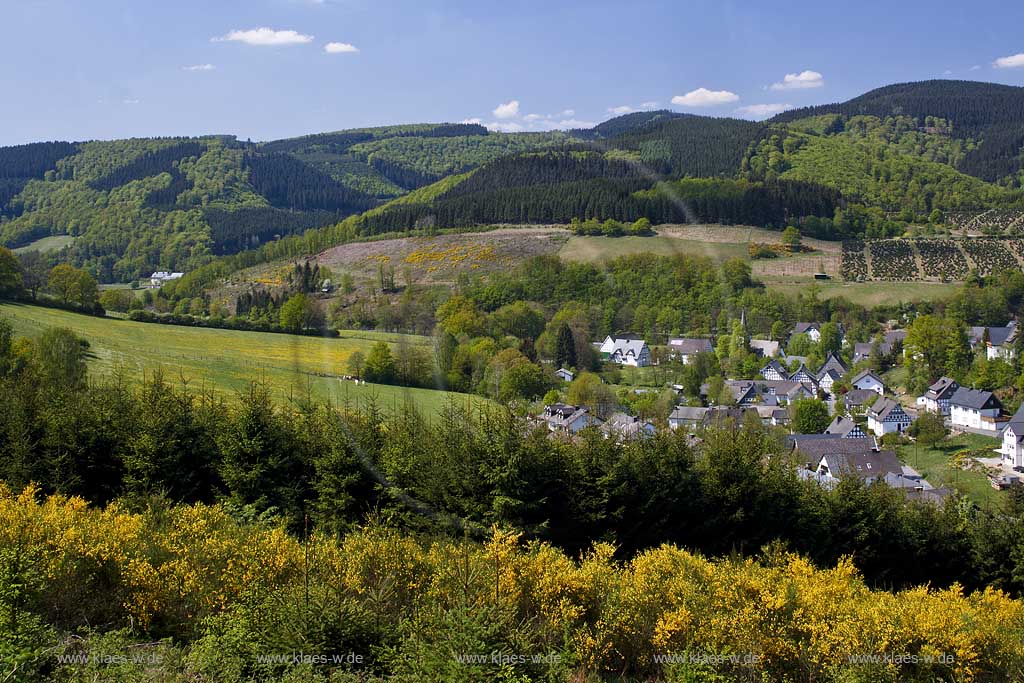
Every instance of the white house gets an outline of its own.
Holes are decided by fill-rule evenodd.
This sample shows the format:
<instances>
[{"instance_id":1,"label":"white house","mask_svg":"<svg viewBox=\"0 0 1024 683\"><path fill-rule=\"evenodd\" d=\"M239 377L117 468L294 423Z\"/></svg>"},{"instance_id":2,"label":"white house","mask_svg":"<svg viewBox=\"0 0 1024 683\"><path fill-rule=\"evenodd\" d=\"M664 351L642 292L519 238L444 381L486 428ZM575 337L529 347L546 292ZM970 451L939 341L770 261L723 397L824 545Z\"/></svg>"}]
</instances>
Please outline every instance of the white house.
<instances>
[{"instance_id":1,"label":"white house","mask_svg":"<svg viewBox=\"0 0 1024 683\"><path fill-rule=\"evenodd\" d=\"M150 277L150 287L157 288L168 282L179 279L185 274L181 272L173 272L159 271L153 273Z\"/></svg>"},{"instance_id":2,"label":"white house","mask_svg":"<svg viewBox=\"0 0 1024 683\"><path fill-rule=\"evenodd\" d=\"M911 419L904 411L900 404L893 400L880 396L875 403L868 409L867 413L869 430L880 437L890 433L902 433L911 424Z\"/></svg>"},{"instance_id":3,"label":"white house","mask_svg":"<svg viewBox=\"0 0 1024 683\"><path fill-rule=\"evenodd\" d=\"M1014 347L1017 335L1017 321L1011 321L1006 327L989 327L989 342L986 351L987 359L992 360L998 358L1006 360L1012 360L1015 355L1015 351Z\"/></svg>"},{"instance_id":4,"label":"white house","mask_svg":"<svg viewBox=\"0 0 1024 683\"><path fill-rule=\"evenodd\" d=\"M650 366L650 350L646 343L643 339L631 336L615 338L608 336L600 346L600 353L604 359L618 364L639 367Z\"/></svg>"},{"instance_id":5,"label":"white house","mask_svg":"<svg viewBox=\"0 0 1024 683\"><path fill-rule=\"evenodd\" d=\"M996 419L1000 414L1002 407L1001 402L992 392L972 389L960 386L954 393L950 399L950 423L955 427L965 427L982 430L995 431L999 428Z\"/></svg>"},{"instance_id":6,"label":"white house","mask_svg":"<svg viewBox=\"0 0 1024 683\"><path fill-rule=\"evenodd\" d=\"M1024 405L1022 405L1007 424L1002 433L1002 445L1000 449L1003 462L1013 467L1019 467L1024 466Z\"/></svg>"},{"instance_id":7,"label":"white house","mask_svg":"<svg viewBox=\"0 0 1024 683\"><path fill-rule=\"evenodd\" d=\"M705 338L673 338L668 340L668 346L671 353L678 356L683 364L688 364L692 362L695 356L699 353L712 353L714 350L711 341Z\"/></svg>"},{"instance_id":8,"label":"white house","mask_svg":"<svg viewBox=\"0 0 1024 683\"><path fill-rule=\"evenodd\" d=\"M539 419L546 423L549 431L571 434L577 434L580 430L593 426L598 426L603 422L598 418L590 413L587 407L558 403L550 405L546 405L542 414Z\"/></svg>"},{"instance_id":9,"label":"white house","mask_svg":"<svg viewBox=\"0 0 1024 683\"><path fill-rule=\"evenodd\" d=\"M789 335L798 334L805 334L815 343L820 342L821 336L821 331L822 323L816 322L797 322L791 330ZM845 332L842 325L837 323L840 337L843 344L845 344Z\"/></svg>"},{"instance_id":10,"label":"white house","mask_svg":"<svg viewBox=\"0 0 1024 683\"><path fill-rule=\"evenodd\" d=\"M969 328L968 335L970 344L973 350L985 341L986 356L990 361L999 358L1010 360L1015 356L1014 346L1017 336L1017 321L1011 321L1006 326L975 327Z\"/></svg>"},{"instance_id":11,"label":"white house","mask_svg":"<svg viewBox=\"0 0 1024 683\"><path fill-rule=\"evenodd\" d=\"M570 383L574 380L574 374L571 370L564 368L559 368L554 374L560 379L565 382Z\"/></svg>"},{"instance_id":12,"label":"white house","mask_svg":"<svg viewBox=\"0 0 1024 683\"><path fill-rule=\"evenodd\" d=\"M675 409L669 414L668 422L670 429L674 430L681 427L685 429L690 428L694 428L702 423L709 409L705 407L694 407L681 405L677 405Z\"/></svg>"},{"instance_id":13,"label":"white house","mask_svg":"<svg viewBox=\"0 0 1024 683\"><path fill-rule=\"evenodd\" d=\"M863 370L851 379L851 386L856 389L873 391L880 396L884 396L885 390L883 381L871 370Z\"/></svg>"},{"instance_id":14,"label":"white house","mask_svg":"<svg viewBox=\"0 0 1024 683\"><path fill-rule=\"evenodd\" d=\"M926 392L922 396L918 398L918 404L926 411L943 415L950 415L950 400L955 392L961 387L954 379L947 377L942 377L930 386Z\"/></svg>"}]
</instances>

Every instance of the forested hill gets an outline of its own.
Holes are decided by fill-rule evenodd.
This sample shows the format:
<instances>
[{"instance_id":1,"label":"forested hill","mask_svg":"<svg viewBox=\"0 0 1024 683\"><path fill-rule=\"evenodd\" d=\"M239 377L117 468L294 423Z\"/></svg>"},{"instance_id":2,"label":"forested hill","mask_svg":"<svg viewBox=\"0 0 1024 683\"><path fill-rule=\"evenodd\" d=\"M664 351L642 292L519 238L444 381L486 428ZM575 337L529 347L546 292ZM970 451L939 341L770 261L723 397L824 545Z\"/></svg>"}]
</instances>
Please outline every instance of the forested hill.
<instances>
[{"instance_id":1,"label":"forested hill","mask_svg":"<svg viewBox=\"0 0 1024 683\"><path fill-rule=\"evenodd\" d=\"M810 117L832 114L840 117L835 121L836 131L851 117L866 115L881 118L893 116L913 117L925 128L929 127L929 120L943 119L951 124L948 134L955 138L975 140L979 144L960 160L957 169L991 182L1019 173L1024 166L1024 88L990 83L948 80L931 81L896 84L876 89L845 102L798 109L779 114L771 121L779 123L789 123Z\"/></svg>"},{"instance_id":2,"label":"forested hill","mask_svg":"<svg viewBox=\"0 0 1024 683\"><path fill-rule=\"evenodd\" d=\"M747 223L776 229L794 223L812 235L827 238L897 235L909 222L940 220L945 213L1024 208L1020 187L1024 176L1024 88L953 81L931 81L885 87L845 103L792 111L765 123L658 111L631 113L581 131L503 134L476 124L421 124L345 130L259 143L223 136L38 143L0 149L0 246L20 249L52 236L68 236L66 249L49 257L88 267L101 282L128 281L158 270L193 270L220 256L256 248L268 241L337 223L354 215L360 233L495 223L562 223L574 219Z\"/></svg>"}]
</instances>

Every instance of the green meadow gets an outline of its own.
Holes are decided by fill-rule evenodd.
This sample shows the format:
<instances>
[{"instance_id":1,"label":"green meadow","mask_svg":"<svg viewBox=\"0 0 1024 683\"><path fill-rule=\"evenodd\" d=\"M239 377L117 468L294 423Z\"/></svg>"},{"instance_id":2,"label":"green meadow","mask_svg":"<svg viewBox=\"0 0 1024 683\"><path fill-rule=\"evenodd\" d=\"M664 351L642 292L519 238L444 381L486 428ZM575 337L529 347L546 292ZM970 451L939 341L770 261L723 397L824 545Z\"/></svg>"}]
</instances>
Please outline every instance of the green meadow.
<instances>
[{"instance_id":1,"label":"green meadow","mask_svg":"<svg viewBox=\"0 0 1024 683\"><path fill-rule=\"evenodd\" d=\"M435 390L356 383L339 378L347 373L347 360L355 350L366 354L376 341L385 341L395 348L402 344L427 345L428 337L363 331L342 331L340 338L312 337L282 334L186 327L137 322L114 318L101 318L54 309L3 302L0 306L0 315L11 321L18 336L35 337L48 327L66 327L90 342L90 369L94 377L122 375L137 380L160 369L169 381L187 382L194 390L209 390L231 396L254 380L265 382L280 400L308 396L354 407L363 406L372 400L389 413L409 402L427 414L436 414L449 399L474 404L484 401L478 397Z\"/></svg>"}]
</instances>

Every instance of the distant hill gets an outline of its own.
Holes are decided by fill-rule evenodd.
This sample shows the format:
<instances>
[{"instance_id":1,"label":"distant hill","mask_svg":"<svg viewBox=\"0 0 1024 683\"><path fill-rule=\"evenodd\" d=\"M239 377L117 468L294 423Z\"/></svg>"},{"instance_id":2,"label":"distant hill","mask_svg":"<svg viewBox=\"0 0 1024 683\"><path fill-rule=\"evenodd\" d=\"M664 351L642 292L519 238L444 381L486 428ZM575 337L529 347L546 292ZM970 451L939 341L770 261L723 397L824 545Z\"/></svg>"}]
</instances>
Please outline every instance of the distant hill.
<instances>
[{"instance_id":1,"label":"distant hill","mask_svg":"<svg viewBox=\"0 0 1024 683\"><path fill-rule=\"evenodd\" d=\"M1012 211L1024 207L1020 187L1024 177L1024 88L958 81L931 81L886 86L846 102L791 111L764 122L699 116L662 110L627 114L582 131L502 134L475 124L442 123L361 128L255 143L228 136L38 143L0 149L0 245L22 248L54 235L76 238L52 258L86 266L103 282L128 281L158 270L191 271L222 256L250 250L280 238L323 229L321 241L337 235L501 223L567 223L571 218L631 221L644 216L653 222L738 222L775 228L796 223L810 235L826 238L899 235L907 223L941 219L948 212ZM332 229L347 218L345 231Z\"/></svg>"},{"instance_id":2,"label":"distant hill","mask_svg":"<svg viewBox=\"0 0 1024 683\"><path fill-rule=\"evenodd\" d=\"M879 117L902 116L917 118L921 127L927 127L927 119L940 118L952 123L951 135L958 138L972 138L978 142L977 149L971 151L958 165L959 170L986 180L995 181L1017 173L1024 167L1024 88L990 83L950 80L931 80L919 82L896 84L876 89L845 102L797 109L781 113L771 120L776 123L789 123L805 118L827 114L837 114L847 118L862 115Z\"/></svg>"}]
</instances>

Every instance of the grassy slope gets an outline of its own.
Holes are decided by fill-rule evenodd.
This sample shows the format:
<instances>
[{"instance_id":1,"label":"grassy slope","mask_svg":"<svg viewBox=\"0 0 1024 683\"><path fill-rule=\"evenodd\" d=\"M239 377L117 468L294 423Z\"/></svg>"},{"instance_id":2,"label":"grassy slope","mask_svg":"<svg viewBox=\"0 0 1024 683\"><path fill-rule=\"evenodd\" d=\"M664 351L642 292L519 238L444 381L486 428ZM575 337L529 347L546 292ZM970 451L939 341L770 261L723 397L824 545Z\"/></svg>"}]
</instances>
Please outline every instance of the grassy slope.
<instances>
[{"instance_id":1,"label":"grassy slope","mask_svg":"<svg viewBox=\"0 0 1024 683\"><path fill-rule=\"evenodd\" d=\"M18 335L35 336L51 325L70 328L91 342L93 375L109 375L121 369L128 378L138 378L161 367L169 379L184 377L196 388L203 386L229 395L245 386L249 381L262 379L269 384L278 398L305 391L308 384L315 397L340 403L347 400L356 406L373 396L386 411L410 401L429 415L436 413L447 399L479 401L475 397L432 390L375 385L358 385L332 377L316 376L346 374L346 359L356 349L366 354L374 342L384 340L393 345L402 344L423 345L429 343L425 337L359 331L343 332L341 339L159 325L107 318L97 318L54 309L0 303L0 316L10 319Z\"/></svg>"},{"instance_id":2,"label":"grassy slope","mask_svg":"<svg viewBox=\"0 0 1024 683\"><path fill-rule=\"evenodd\" d=\"M899 453L904 462L918 470L934 487L946 486L958 490L974 502L983 506L998 505L1002 495L999 491L993 489L985 475L977 471L964 471L952 468L949 463L952 456L959 451L965 449L996 449L999 443L994 438L973 434L964 434L949 439L932 449L911 445L899 447Z\"/></svg>"},{"instance_id":3,"label":"grassy slope","mask_svg":"<svg viewBox=\"0 0 1024 683\"><path fill-rule=\"evenodd\" d=\"M55 235L42 238L34 241L22 247L12 250L16 253L22 253L32 251L38 251L44 253L59 251L74 242L75 237L66 235Z\"/></svg>"}]
</instances>

